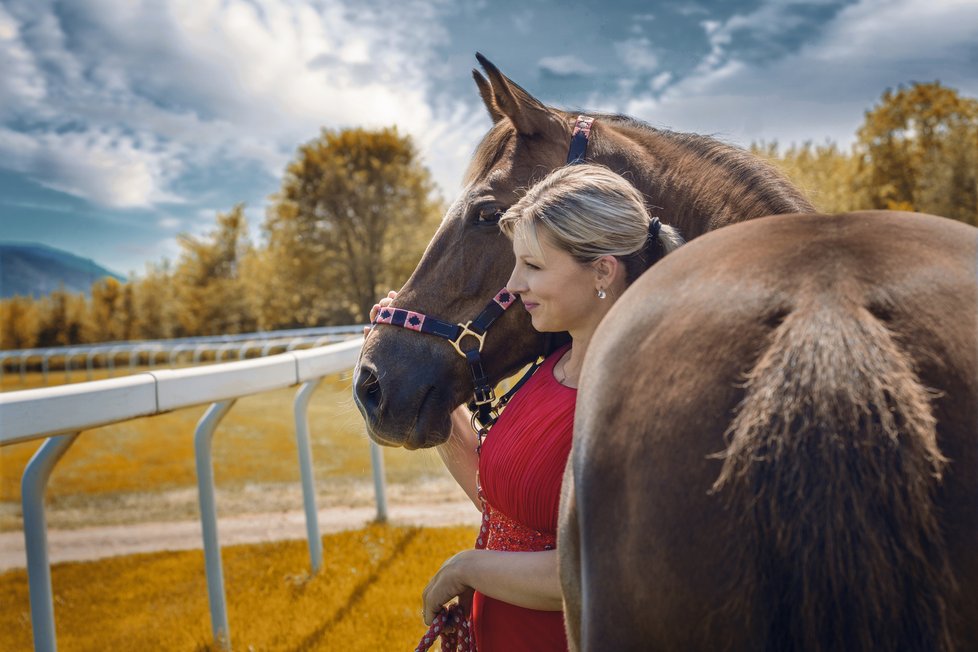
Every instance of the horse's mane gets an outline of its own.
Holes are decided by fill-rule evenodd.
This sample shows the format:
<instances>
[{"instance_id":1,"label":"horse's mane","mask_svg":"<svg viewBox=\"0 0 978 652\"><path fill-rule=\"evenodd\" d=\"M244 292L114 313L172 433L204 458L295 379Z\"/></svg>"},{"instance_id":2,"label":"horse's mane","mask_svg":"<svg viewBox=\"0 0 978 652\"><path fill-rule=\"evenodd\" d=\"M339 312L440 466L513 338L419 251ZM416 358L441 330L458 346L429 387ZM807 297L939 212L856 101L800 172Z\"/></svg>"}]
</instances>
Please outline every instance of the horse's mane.
<instances>
[{"instance_id":1,"label":"horse's mane","mask_svg":"<svg viewBox=\"0 0 978 652\"><path fill-rule=\"evenodd\" d=\"M708 135L676 131L655 127L644 121L623 114L597 114L596 119L614 126L640 143L645 143L653 151L662 150L665 143L671 150L674 160L665 173L666 180L674 189L694 182L698 187L691 195L697 196L697 203L718 206L737 206L742 215L752 212L750 206L757 207L752 216L798 212L814 212L814 208L800 190L775 166L751 152Z\"/></svg>"},{"instance_id":2,"label":"horse's mane","mask_svg":"<svg viewBox=\"0 0 978 652\"><path fill-rule=\"evenodd\" d=\"M673 162L659 171L660 181L674 190L695 184L695 190L685 193L690 200L672 208L680 212L693 211L692 202L699 206L736 207L741 218L795 212L813 212L814 208L798 188L771 164L750 152L707 135L680 132L654 127L647 122L622 114L586 113L596 118L599 125L607 125L649 151L661 162L667 154ZM500 120L488 132L478 146L465 176L466 185L476 179L485 177L502 158L509 143L517 135L510 120ZM576 112L558 112L562 115L571 116Z\"/></svg>"}]
</instances>

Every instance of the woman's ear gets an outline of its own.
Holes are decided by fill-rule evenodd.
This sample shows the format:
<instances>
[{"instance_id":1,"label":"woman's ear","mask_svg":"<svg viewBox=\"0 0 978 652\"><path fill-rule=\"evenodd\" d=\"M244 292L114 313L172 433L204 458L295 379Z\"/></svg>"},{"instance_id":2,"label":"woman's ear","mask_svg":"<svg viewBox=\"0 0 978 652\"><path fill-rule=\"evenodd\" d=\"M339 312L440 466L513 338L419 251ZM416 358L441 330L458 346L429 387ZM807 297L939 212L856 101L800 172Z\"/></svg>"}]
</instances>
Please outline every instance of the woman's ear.
<instances>
[{"instance_id":1,"label":"woman's ear","mask_svg":"<svg viewBox=\"0 0 978 652\"><path fill-rule=\"evenodd\" d=\"M619 259L611 255L605 255L596 260L592 264L597 282L607 287L613 283L620 268L623 269Z\"/></svg>"}]
</instances>

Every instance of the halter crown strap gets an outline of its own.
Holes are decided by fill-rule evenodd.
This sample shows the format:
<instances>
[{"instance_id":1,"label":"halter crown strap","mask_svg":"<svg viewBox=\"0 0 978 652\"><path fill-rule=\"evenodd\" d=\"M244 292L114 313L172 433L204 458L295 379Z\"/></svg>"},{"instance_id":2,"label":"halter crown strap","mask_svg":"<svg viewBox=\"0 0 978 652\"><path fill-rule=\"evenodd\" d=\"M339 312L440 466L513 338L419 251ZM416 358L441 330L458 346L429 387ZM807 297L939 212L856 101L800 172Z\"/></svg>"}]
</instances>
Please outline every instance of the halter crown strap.
<instances>
[{"instance_id":1,"label":"halter crown strap","mask_svg":"<svg viewBox=\"0 0 978 652\"><path fill-rule=\"evenodd\" d=\"M572 134L566 164L571 165L585 162L590 131L595 118L579 114Z\"/></svg>"}]
</instances>

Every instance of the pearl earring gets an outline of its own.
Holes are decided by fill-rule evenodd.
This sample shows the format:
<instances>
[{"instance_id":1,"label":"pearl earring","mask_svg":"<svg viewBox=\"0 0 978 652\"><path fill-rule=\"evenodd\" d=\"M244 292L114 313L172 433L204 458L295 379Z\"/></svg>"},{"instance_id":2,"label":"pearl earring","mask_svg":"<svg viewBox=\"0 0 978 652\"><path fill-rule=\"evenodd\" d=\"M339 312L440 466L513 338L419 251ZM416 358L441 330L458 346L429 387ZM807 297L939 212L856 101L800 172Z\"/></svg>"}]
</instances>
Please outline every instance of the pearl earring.
<instances>
[{"instance_id":1,"label":"pearl earring","mask_svg":"<svg viewBox=\"0 0 978 652\"><path fill-rule=\"evenodd\" d=\"M606 293L604 289L600 288L597 291L597 297L602 300L606 298Z\"/></svg>"}]
</instances>

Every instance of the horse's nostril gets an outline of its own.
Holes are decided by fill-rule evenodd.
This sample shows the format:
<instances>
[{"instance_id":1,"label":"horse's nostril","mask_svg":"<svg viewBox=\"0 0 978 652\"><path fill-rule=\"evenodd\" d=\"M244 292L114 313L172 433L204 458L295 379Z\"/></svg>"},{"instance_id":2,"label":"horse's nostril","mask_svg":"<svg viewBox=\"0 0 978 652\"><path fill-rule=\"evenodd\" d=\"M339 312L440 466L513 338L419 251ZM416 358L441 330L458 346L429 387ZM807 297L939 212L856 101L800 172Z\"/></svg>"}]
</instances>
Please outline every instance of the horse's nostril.
<instances>
[{"instance_id":1,"label":"horse's nostril","mask_svg":"<svg viewBox=\"0 0 978 652\"><path fill-rule=\"evenodd\" d=\"M365 366L361 365L355 381L355 395L358 403L366 418L371 418L379 406L381 398L381 389L378 377L371 369Z\"/></svg>"}]
</instances>

